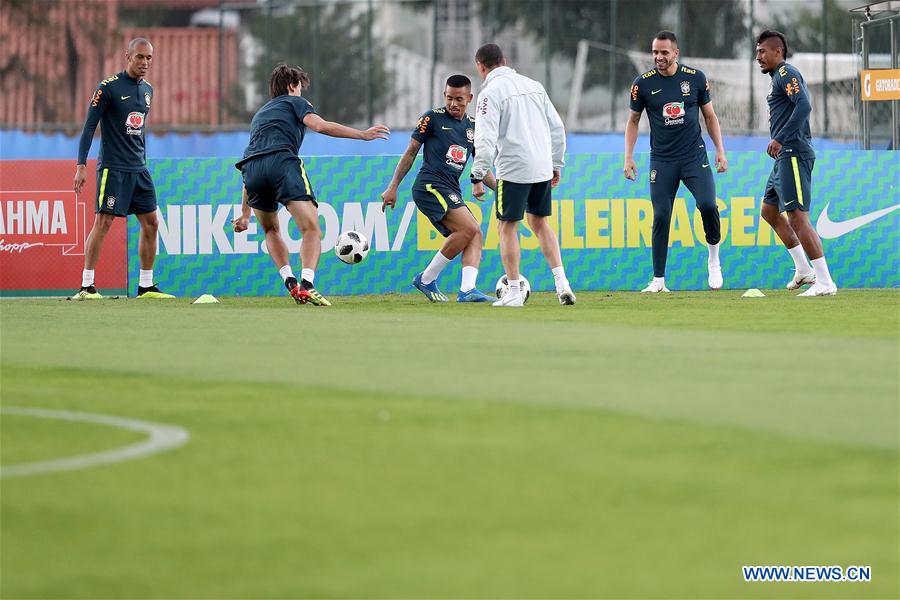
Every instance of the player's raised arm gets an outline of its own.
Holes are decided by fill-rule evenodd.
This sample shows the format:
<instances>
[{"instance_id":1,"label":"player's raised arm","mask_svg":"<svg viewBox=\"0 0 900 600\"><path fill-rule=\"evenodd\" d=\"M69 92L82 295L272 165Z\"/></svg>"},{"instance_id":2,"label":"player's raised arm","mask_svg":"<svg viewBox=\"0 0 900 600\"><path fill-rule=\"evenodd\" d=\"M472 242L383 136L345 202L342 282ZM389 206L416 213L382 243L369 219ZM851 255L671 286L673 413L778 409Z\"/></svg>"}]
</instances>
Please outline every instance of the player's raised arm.
<instances>
[{"instance_id":1,"label":"player's raised arm","mask_svg":"<svg viewBox=\"0 0 900 600\"><path fill-rule=\"evenodd\" d=\"M379 139L387 139L390 132L389 128L380 124L375 125L365 130L360 130L334 122L324 120L317 113L308 113L303 119L304 125L315 132L338 138L356 139L368 141Z\"/></svg>"},{"instance_id":2,"label":"player's raised arm","mask_svg":"<svg viewBox=\"0 0 900 600\"><path fill-rule=\"evenodd\" d=\"M411 168L422 145L422 143L413 138L410 142L406 150L400 159L395 169L391 182L381 195L383 201L382 210L384 211L386 207L394 207L396 203L398 187Z\"/></svg>"}]
</instances>

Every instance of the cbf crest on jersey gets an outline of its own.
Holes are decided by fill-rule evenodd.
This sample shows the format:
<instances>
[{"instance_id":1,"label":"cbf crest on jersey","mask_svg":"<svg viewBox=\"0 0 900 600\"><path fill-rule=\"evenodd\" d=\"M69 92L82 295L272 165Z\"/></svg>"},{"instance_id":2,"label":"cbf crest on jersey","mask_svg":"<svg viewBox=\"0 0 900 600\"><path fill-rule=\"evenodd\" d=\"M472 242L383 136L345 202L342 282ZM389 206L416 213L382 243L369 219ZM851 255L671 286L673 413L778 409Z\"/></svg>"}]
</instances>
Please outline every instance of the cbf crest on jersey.
<instances>
[{"instance_id":1,"label":"cbf crest on jersey","mask_svg":"<svg viewBox=\"0 0 900 600\"><path fill-rule=\"evenodd\" d=\"M466 134L467 140L470 144L474 142L474 129L470 128L466 128Z\"/></svg>"},{"instance_id":2,"label":"cbf crest on jersey","mask_svg":"<svg viewBox=\"0 0 900 600\"><path fill-rule=\"evenodd\" d=\"M149 92L145 92L144 96L145 98L145 103L148 109L151 103L151 95Z\"/></svg>"},{"instance_id":3,"label":"cbf crest on jersey","mask_svg":"<svg viewBox=\"0 0 900 600\"><path fill-rule=\"evenodd\" d=\"M688 81L683 81L681 82L680 83L680 88L682 92L684 95L688 95L690 92L690 82Z\"/></svg>"}]
</instances>

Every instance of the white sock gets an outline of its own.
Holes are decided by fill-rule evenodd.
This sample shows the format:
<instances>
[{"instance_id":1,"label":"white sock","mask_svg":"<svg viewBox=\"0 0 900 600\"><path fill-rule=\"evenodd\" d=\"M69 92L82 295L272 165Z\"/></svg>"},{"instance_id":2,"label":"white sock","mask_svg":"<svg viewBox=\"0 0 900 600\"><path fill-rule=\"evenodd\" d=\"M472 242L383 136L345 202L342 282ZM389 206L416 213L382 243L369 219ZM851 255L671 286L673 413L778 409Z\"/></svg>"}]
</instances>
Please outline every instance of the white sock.
<instances>
[{"instance_id":1,"label":"white sock","mask_svg":"<svg viewBox=\"0 0 900 600\"><path fill-rule=\"evenodd\" d=\"M561 265L551 269L554 279L556 289L558 294L560 293L570 286L566 277L564 267Z\"/></svg>"},{"instance_id":2,"label":"white sock","mask_svg":"<svg viewBox=\"0 0 900 600\"><path fill-rule=\"evenodd\" d=\"M816 284L829 287L833 286L834 282L832 281L825 257L824 256L820 258L812 260L811 263L813 269L816 275Z\"/></svg>"},{"instance_id":3,"label":"white sock","mask_svg":"<svg viewBox=\"0 0 900 600\"><path fill-rule=\"evenodd\" d=\"M93 270L84 269L82 277L82 287L87 287L94 284L95 271Z\"/></svg>"},{"instance_id":4,"label":"white sock","mask_svg":"<svg viewBox=\"0 0 900 600\"><path fill-rule=\"evenodd\" d=\"M720 266L719 253L720 243L715 244L707 244L709 253L708 264L710 266Z\"/></svg>"},{"instance_id":5,"label":"white sock","mask_svg":"<svg viewBox=\"0 0 900 600\"><path fill-rule=\"evenodd\" d=\"M285 265L279 268L279 273L285 282L288 278L295 277L290 265Z\"/></svg>"},{"instance_id":6,"label":"white sock","mask_svg":"<svg viewBox=\"0 0 900 600\"><path fill-rule=\"evenodd\" d=\"M310 284L314 283L315 273L314 269L306 268L301 268L301 280L307 280Z\"/></svg>"},{"instance_id":7,"label":"white sock","mask_svg":"<svg viewBox=\"0 0 900 600\"><path fill-rule=\"evenodd\" d=\"M451 261L451 260L447 258L439 251L435 255L432 260L423 272L421 280L423 284L429 284L437 279L442 271Z\"/></svg>"},{"instance_id":8,"label":"white sock","mask_svg":"<svg viewBox=\"0 0 900 600\"><path fill-rule=\"evenodd\" d=\"M520 282L518 279L514 280L508 278L509 293L517 295L521 293Z\"/></svg>"},{"instance_id":9,"label":"white sock","mask_svg":"<svg viewBox=\"0 0 900 600\"><path fill-rule=\"evenodd\" d=\"M141 269L139 272L139 287L149 287L153 286L153 269L145 270Z\"/></svg>"},{"instance_id":10,"label":"white sock","mask_svg":"<svg viewBox=\"0 0 900 600\"><path fill-rule=\"evenodd\" d=\"M794 261L796 273L806 274L810 272L812 268L801 245L799 244L792 248L788 248L788 251Z\"/></svg>"},{"instance_id":11,"label":"white sock","mask_svg":"<svg viewBox=\"0 0 900 600\"><path fill-rule=\"evenodd\" d=\"M654 275L652 283L657 284L658 284L662 287L665 287L665 278L663 277L655 277Z\"/></svg>"},{"instance_id":12,"label":"white sock","mask_svg":"<svg viewBox=\"0 0 900 600\"><path fill-rule=\"evenodd\" d=\"M462 266L462 279L460 289L463 292L467 292L475 288L477 279L478 269L472 266Z\"/></svg>"}]
</instances>

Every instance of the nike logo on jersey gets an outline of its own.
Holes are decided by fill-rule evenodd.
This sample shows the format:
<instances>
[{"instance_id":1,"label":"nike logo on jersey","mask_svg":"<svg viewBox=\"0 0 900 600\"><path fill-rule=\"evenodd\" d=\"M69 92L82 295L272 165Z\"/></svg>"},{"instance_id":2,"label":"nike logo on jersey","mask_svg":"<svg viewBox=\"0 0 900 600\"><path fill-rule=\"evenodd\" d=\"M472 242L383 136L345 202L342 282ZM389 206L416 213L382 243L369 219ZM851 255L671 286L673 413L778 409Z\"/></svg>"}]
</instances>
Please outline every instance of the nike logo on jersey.
<instances>
[{"instance_id":1,"label":"nike logo on jersey","mask_svg":"<svg viewBox=\"0 0 900 600\"><path fill-rule=\"evenodd\" d=\"M128 96L122 96L121 95L120 100L125 100L131 97L130 95Z\"/></svg>"},{"instance_id":2,"label":"nike logo on jersey","mask_svg":"<svg viewBox=\"0 0 900 600\"><path fill-rule=\"evenodd\" d=\"M859 216L854 218L839 222L835 222L830 219L828 215L828 210L830 203L825 206L816 223L816 229L819 235L825 239L833 239L842 236L866 225L900 208L900 204Z\"/></svg>"},{"instance_id":3,"label":"nike logo on jersey","mask_svg":"<svg viewBox=\"0 0 900 600\"><path fill-rule=\"evenodd\" d=\"M707 168L709 165L709 163L707 163L700 166L703 168Z\"/></svg>"},{"instance_id":4,"label":"nike logo on jersey","mask_svg":"<svg viewBox=\"0 0 900 600\"><path fill-rule=\"evenodd\" d=\"M654 95L662 91L661 88L660 90L653 91L652 90L651 95Z\"/></svg>"},{"instance_id":5,"label":"nike logo on jersey","mask_svg":"<svg viewBox=\"0 0 900 600\"><path fill-rule=\"evenodd\" d=\"M441 129L444 130L452 130L452 128L450 127L442 126Z\"/></svg>"}]
</instances>

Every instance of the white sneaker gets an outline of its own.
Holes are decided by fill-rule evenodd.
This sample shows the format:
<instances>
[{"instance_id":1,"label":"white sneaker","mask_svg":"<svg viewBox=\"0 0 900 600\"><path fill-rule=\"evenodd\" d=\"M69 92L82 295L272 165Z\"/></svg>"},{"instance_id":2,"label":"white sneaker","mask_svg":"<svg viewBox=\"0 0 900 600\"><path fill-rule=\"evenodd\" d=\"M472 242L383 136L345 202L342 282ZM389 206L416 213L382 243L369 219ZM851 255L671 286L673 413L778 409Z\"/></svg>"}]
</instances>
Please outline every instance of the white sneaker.
<instances>
[{"instance_id":1,"label":"white sneaker","mask_svg":"<svg viewBox=\"0 0 900 600\"><path fill-rule=\"evenodd\" d=\"M497 301L493 302L492 306L497 307L523 307L524 303L524 296L520 293L513 293L507 292L502 298Z\"/></svg>"},{"instance_id":2,"label":"white sneaker","mask_svg":"<svg viewBox=\"0 0 900 600\"><path fill-rule=\"evenodd\" d=\"M714 290L722 289L723 284L723 279L722 270L720 265L708 265L708 287Z\"/></svg>"},{"instance_id":3,"label":"white sneaker","mask_svg":"<svg viewBox=\"0 0 900 600\"><path fill-rule=\"evenodd\" d=\"M576 302L576 297L574 293L569 286L565 286L562 290L557 292L558 297L560 305L574 305Z\"/></svg>"},{"instance_id":4,"label":"white sneaker","mask_svg":"<svg viewBox=\"0 0 900 600\"><path fill-rule=\"evenodd\" d=\"M802 285L809 284L815 284L816 280L815 271L810 271L807 273L800 273L795 271L795 273L791 281L787 282L786 289L791 290L799 289Z\"/></svg>"},{"instance_id":5,"label":"white sneaker","mask_svg":"<svg viewBox=\"0 0 900 600\"><path fill-rule=\"evenodd\" d=\"M835 296L837 292L837 287L833 282L830 286L822 285L816 283L804 292L797 295L799 297L833 296Z\"/></svg>"},{"instance_id":6,"label":"white sneaker","mask_svg":"<svg viewBox=\"0 0 900 600\"><path fill-rule=\"evenodd\" d=\"M651 281L645 289L641 290L641 293L670 293L670 290L665 286L664 282Z\"/></svg>"}]
</instances>

